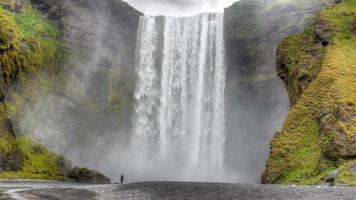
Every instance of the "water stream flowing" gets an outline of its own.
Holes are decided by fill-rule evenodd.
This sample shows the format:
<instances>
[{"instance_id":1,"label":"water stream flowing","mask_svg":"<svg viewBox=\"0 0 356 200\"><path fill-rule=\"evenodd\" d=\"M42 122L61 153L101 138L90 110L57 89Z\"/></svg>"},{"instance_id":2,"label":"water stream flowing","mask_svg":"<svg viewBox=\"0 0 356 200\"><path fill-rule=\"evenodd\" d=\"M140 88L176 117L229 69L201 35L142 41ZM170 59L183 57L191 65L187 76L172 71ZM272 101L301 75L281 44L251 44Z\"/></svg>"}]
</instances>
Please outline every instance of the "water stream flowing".
<instances>
[{"instance_id":1,"label":"water stream flowing","mask_svg":"<svg viewBox=\"0 0 356 200\"><path fill-rule=\"evenodd\" d=\"M149 169L151 165L158 170L165 169L172 172L171 176L176 179L177 173L181 177L191 180L218 180L224 166L225 134L225 107L224 103L225 79L225 58L223 34L223 13L207 13L191 17L180 18L143 16L140 21L136 51L136 69L135 110L133 124L132 147L136 153L134 157L143 165Z\"/></svg>"}]
</instances>

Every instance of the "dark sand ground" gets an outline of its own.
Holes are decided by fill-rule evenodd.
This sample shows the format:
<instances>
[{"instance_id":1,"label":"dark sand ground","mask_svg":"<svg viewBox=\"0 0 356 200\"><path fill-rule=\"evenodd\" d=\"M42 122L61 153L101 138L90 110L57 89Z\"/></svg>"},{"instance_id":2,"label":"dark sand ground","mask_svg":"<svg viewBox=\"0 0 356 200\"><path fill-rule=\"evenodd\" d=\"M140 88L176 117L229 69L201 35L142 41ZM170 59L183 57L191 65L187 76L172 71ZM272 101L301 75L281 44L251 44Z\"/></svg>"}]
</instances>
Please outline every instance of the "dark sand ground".
<instances>
[{"instance_id":1,"label":"dark sand ground","mask_svg":"<svg viewBox=\"0 0 356 200\"><path fill-rule=\"evenodd\" d=\"M89 200L93 199L116 200L151 200L228 200L232 199L243 200L356 200L356 188L348 187L306 186L290 186L268 185L223 184L215 183L194 183L160 182L148 182L146 183L139 183L124 185L102 185L92 186L88 185L80 186L76 186L30 189L16 192L21 196L31 200L39 199L54 200L75 200L84 199Z\"/></svg>"}]
</instances>

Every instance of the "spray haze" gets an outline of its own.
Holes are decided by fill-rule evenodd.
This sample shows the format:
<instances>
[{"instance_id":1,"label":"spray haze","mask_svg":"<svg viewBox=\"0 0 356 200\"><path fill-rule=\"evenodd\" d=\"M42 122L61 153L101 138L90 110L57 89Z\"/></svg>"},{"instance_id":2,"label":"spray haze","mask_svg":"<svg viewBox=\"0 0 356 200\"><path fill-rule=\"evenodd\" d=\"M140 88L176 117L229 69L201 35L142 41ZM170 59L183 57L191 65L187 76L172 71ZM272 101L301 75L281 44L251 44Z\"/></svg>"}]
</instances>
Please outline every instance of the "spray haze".
<instances>
[{"instance_id":1,"label":"spray haze","mask_svg":"<svg viewBox=\"0 0 356 200\"><path fill-rule=\"evenodd\" d=\"M20 114L14 116L15 126L22 134L28 134L54 151L73 161L74 165L78 165L96 169L108 175L114 180L119 180L121 174L125 174L128 181L168 180L173 181L211 181L259 183L269 151L269 143L274 131L279 130L288 108L288 96L282 83L275 72L275 47L281 36L274 37L275 30L271 30L266 24L273 24L275 20L282 23L285 17L279 18L274 15L289 13L290 6L283 12L268 11L267 1L263 0L241 2L251 10L239 5L231 9L227 15L220 12L236 0L221 1L185 0L127 0L128 3L148 15L143 15L120 0L72 0L64 2L63 8L71 8L66 14L63 25L63 37L72 55L64 62L61 75L52 78L46 91L37 91L32 95L37 97L29 102ZM38 88L35 84L26 87ZM259 1L267 4L260 6ZM176 17L156 16L167 15Z\"/></svg>"},{"instance_id":2,"label":"spray haze","mask_svg":"<svg viewBox=\"0 0 356 200\"><path fill-rule=\"evenodd\" d=\"M203 14L192 17L183 18L163 17L154 17L146 16L141 18L140 23L137 50L137 79L135 97L136 101L135 110L133 140L133 149L140 164L132 164L133 168L144 165L152 172L141 168L142 174L158 174L157 178L174 178L171 180L200 180L205 181L222 180L221 173L224 169L225 123L224 117L225 61L223 33L223 14ZM162 168L166 173L162 174ZM208 174L213 171L216 174Z\"/></svg>"}]
</instances>

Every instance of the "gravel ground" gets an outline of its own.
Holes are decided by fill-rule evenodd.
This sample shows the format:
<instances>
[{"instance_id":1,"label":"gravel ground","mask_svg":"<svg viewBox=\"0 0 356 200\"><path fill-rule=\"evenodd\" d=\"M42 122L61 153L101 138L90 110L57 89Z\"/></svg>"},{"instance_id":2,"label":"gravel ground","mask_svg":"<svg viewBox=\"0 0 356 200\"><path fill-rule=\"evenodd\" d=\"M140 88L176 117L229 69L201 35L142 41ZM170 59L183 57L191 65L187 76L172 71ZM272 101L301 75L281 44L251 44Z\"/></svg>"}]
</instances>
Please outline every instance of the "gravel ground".
<instances>
[{"instance_id":1,"label":"gravel ground","mask_svg":"<svg viewBox=\"0 0 356 200\"><path fill-rule=\"evenodd\" d=\"M356 200L356 188L316 186L290 186L268 185L255 185L233 184L205 183L187 183L165 182L149 182L145 183L138 183L125 185L121 186L117 185L87 186L73 186L62 188L45 188L24 190L17 193L26 199L34 200L40 199L57 200L75 200L84 199L89 200L93 199L104 200L119 200L123 199L128 200L204 200L228 200L232 199L243 200L328 200Z\"/></svg>"}]
</instances>

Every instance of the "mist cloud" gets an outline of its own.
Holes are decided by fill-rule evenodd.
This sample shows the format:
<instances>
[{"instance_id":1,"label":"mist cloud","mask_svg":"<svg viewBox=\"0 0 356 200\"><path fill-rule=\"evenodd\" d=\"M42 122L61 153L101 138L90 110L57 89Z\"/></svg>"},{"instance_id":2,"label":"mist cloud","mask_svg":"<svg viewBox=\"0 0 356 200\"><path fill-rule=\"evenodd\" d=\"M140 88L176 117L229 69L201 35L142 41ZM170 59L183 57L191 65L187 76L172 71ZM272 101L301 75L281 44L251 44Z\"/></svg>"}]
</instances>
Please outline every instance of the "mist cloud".
<instances>
[{"instance_id":1,"label":"mist cloud","mask_svg":"<svg viewBox=\"0 0 356 200\"><path fill-rule=\"evenodd\" d=\"M148 15L157 15L180 16L188 16L193 15L204 12L223 12L224 8L229 6L239 0L125 0L132 6L144 13Z\"/></svg>"}]
</instances>

